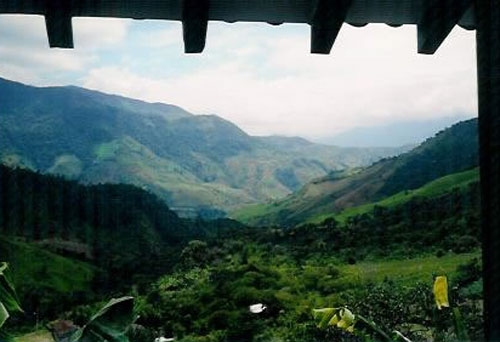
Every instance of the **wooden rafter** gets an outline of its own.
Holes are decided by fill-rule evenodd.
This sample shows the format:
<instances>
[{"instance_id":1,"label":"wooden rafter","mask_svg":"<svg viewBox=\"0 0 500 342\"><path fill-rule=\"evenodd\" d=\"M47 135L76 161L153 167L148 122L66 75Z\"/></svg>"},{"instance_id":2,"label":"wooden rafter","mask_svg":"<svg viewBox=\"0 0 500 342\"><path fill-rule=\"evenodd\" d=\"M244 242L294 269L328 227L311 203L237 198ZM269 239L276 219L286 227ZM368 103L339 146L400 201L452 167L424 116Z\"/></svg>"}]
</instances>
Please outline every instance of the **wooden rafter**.
<instances>
[{"instance_id":1,"label":"wooden rafter","mask_svg":"<svg viewBox=\"0 0 500 342\"><path fill-rule=\"evenodd\" d=\"M329 54L342 25L345 20L347 13L352 2L352 0L340 0L336 1L328 0L315 0L311 23L311 53L324 54Z\"/></svg>"},{"instance_id":2,"label":"wooden rafter","mask_svg":"<svg viewBox=\"0 0 500 342\"><path fill-rule=\"evenodd\" d=\"M71 16L71 7L69 1L61 0L47 0L45 7L45 17L46 29L50 48L73 48L73 36Z\"/></svg>"},{"instance_id":3,"label":"wooden rafter","mask_svg":"<svg viewBox=\"0 0 500 342\"><path fill-rule=\"evenodd\" d=\"M459 21L472 4L473 0L444 0L440 1L432 0L422 0L423 7L421 19L417 25L418 33L418 53L427 54L434 54L439 47L454 27Z\"/></svg>"},{"instance_id":4,"label":"wooden rafter","mask_svg":"<svg viewBox=\"0 0 500 342\"><path fill-rule=\"evenodd\" d=\"M205 47L208 23L208 17L210 5L209 0L183 0L182 17L182 21L184 45L184 49L186 53L201 53Z\"/></svg>"}]
</instances>

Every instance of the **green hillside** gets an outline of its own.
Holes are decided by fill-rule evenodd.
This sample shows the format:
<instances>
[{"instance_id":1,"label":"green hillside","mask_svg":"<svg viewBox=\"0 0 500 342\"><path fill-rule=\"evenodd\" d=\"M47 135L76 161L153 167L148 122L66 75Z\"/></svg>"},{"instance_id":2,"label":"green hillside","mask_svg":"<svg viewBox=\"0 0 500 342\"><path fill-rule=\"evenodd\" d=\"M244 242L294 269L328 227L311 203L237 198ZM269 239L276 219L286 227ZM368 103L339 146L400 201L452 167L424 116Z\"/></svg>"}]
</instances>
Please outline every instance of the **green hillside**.
<instances>
[{"instance_id":1,"label":"green hillside","mask_svg":"<svg viewBox=\"0 0 500 342\"><path fill-rule=\"evenodd\" d=\"M298 191L282 200L275 201L262 205L251 206L232 212L231 216L248 224L255 225L270 225L274 224L292 226L314 218L321 218L333 213L337 214L347 209L366 205L380 201L387 197L406 191L414 190L434 180L447 175L464 171L476 167L478 162L477 119L472 119L454 125L429 139L413 150L397 157L382 160L362 170L357 169L350 173L331 173L327 176L315 180L307 184ZM444 180L442 184L433 184L425 191L439 191L440 188L461 180L452 177ZM401 194L388 201L402 200ZM460 177L467 177L467 173Z\"/></svg>"},{"instance_id":2,"label":"green hillside","mask_svg":"<svg viewBox=\"0 0 500 342\"><path fill-rule=\"evenodd\" d=\"M31 316L34 311L41 318L50 319L76 305L99 300L113 291L118 291L134 284L140 285L171 269L177 261L182 245L193 236L200 236L201 229L182 221L156 196L129 185L103 185L85 186L58 177L42 175L25 169L13 169L0 165L0 260L10 262L13 279L23 303L23 307ZM28 320L36 319L29 315Z\"/></svg>"},{"instance_id":3,"label":"green hillside","mask_svg":"<svg viewBox=\"0 0 500 342\"><path fill-rule=\"evenodd\" d=\"M481 298L480 267L478 260L480 253L479 187L473 182L466 186L465 175L463 187L434 197L415 197L409 201L386 208L377 207L365 214L356 215L341 223L333 219L320 224L308 224L292 228L270 227L241 229L209 239L191 242L183 252L182 267L176 272L159 278L145 298L146 302L141 317L141 324L159 327L181 341L201 339L220 341L270 341L274 340L307 341L348 341L354 338L350 335L321 335L310 322L312 308L348 306L357 313L365 314L389 331L398 328L413 340L419 341L423 338L403 323L422 322L418 330L436 338L439 324L443 324L443 340L454 340L449 330L452 324L443 313L437 321L426 319L437 312L432 296L432 281L435 274L445 274L449 277L452 294L467 315L468 330L474 340L481 334L481 318L476 299ZM259 316L253 316L248 313L248 304L265 303L269 311Z\"/></svg>"},{"instance_id":4,"label":"green hillside","mask_svg":"<svg viewBox=\"0 0 500 342\"><path fill-rule=\"evenodd\" d=\"M480 318L475 310L477 299L481 298L479 252L479 188L474 179L474 170L468 175L454 175L454 180L439 180L417 191L440 195L416 196L387 207L374 206L368 213L351 216L344 221L328 220L319 224L309 224L287 229L282 227L250 228L229 220L191 221L179 219L154 195L128 185L85 186L60 178L1 166L0 172L0 251L11 263L22 306L30 314L15 316L8 321L8 328L20 341L47 336L45 331L34 332L38 317L40 325L57 318L69 319L80 325L86 322L103 300L124 295L136 296L137 330L130 331L130 342L150 342L161 331L179 341L268 341L273 340L312 341L347 340L333 337L318 330L312 322L311 310L318 307L347 305L392 330L407 322L425 322L420 329L434 334L440 325L425 319L435 308L431 292L433 274L445 272L449 277L453 297L460 301L471 337L481 336L476 323ZM248 306L257 303L265 303L268 308L264 314L257 316L249 313ZM459 182L462 186L451 191L440 193L451 182ZM402 330L416 341L421 339L410 330ZM353 176L342 172L333 176L338 178ZM452 326L448 321L440 321L445 328Z\"/></svg>"},{"instance_id":5,"label":"green hillside","mask_svg":"<svg viewBox=\"0 0 500 342\"><path fill-rule=\"evenodd\" d=\"M34 325L37 320L44 321L53 317L77 305L81 305L95 300L95 293L89 291L92 287L97 275L101 271L89 263L69 258L44 250L44 247L36 244L23 242L21 239L12 237L8 238L0 237L0 259L9 263L10 275L25 313L22 317L22 325ZM14 319L21 319L18 314Z\"/></svg>"},{"instance_id":6,"label":"green hillside","mask_svg":"<svg viewBox=\"0 0 500 342\"><path fill-rule=\"evenodd\" d=\"M8 261L24 313L15 313L2 328L16 335L16 341L40 341L48 336L43 326L54 319L66 319L83 326L105 301L122 296L134 296L134 314L139 318L127 333L129 342L150 342L159 336L171 337L180 342L346 341L376 340L357 323L355 335L335 329L319 330L312 317L313 308L346 306L389 332L399 330L412 341L456 341L450 309L437 310L431 289L435 275L448 275L451 307L460 309L467 332L473 342L483 337L480 202L477 161L477 120L471 120L452 126L406 154L365 165L392 151L383 149L342 149L314 144L300 138L251 137L232 124L214 115L195 116L177 107L164 104L151 104L73 87L36 88L0 79L0 261ZM251 227L229 219L182 219L166 204L165 200L183 210L205 211L206 217L219 215L212 207L228 209L263 200L267 203L241 209L234 215L257 226ZM259 314L251 313L250 306L261 302L267 308ZM296 191L280 201L274 198Z\"/></svg>"},{"instance_id":7,"label":"green hillside","mask_svg":"<svg viewBox=\"0 0 500 342\"><path fill-rule=\"evenodd\" d=\"M336 220L344 222L349 217L363 214L372 211L376 206L381 207L391 207L405 203L416 197L435 197L455 189L462 189L470 185L470 184L479 182L479 171L476 167L475 169L453 174L439 178L415 190L406 190L395 195L390 196L382 200L372 203L365 204L360 206L347 209L337 214L325 214L310 218L305 222L310 223L320 223L330 217L335 217Z\"/></svg>"},{"instance_id":8,"label":"green hillside","mask_svg":"<svg viewBox=\"0 0 500 342\"><path fill-rule=\"evenodd\" d=\"M45 250L35 244L31 244L13 239L6 239L0 236L0 248L2 260L8 262L12 281L18 290L21 297L26 296L28 291L44 291L51 293L55 296L63 294L69 296L76 293L84 293L89 289L94 276L98 269L88 263L64 257Z\"/></svg>"},{"instance_id":9,"label":"green hillside","mask_svg":"<svg viewBox=\"0 0 500 342\"><path fill-rule=\"evenodd\" d=\"M394 194L402 190L409 189L415 189L434 179L450 174L465 170L477 166L479 161L478 156L479 147L478 140L478 123L477 119L472 119L455 124L447 129L440 132L433 137L428 139L418 147L396 159L397 163L394 171L384 183L383 187L378 191L377 196L382 197Z\"/></svg>"},{"instance_id":10,"label":"green hillside","mask_svg":"<svg viewBox=\"0 0 500 342\"><path fill-rule=\"evenodd\" d=\"M298 189L311 179L321 177L334 170L367 165L383 157L394 155L404 150L393 148L342 148L315 144L299 138L275 137L251 137L233 124L215 115L193 115L176 106L165 104L149 103L74 87L60 87L38 88L0 79L0 161L6 165L28 167L41 172L57 174L87 183L129 183L151 190L174 208L204 209L210 207L226 210L283 197Z\"/></svg>"}]
</instances>

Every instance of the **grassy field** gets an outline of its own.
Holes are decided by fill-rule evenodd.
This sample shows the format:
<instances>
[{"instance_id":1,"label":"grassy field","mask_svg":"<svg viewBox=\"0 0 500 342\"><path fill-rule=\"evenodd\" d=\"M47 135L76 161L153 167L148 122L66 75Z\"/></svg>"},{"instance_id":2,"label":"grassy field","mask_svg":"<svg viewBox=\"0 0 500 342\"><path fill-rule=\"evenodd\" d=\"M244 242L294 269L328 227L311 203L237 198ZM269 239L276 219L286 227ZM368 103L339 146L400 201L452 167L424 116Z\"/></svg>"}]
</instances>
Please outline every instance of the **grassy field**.
<instances>
[{"instance_id":1,"label":"grassy field","mask_svg":"<svg viewBox=\"0 0 500 342\"><path fill-rule=\"evenodd\" d=\"M272 210L272 205L268 204L256 204L252 205L246 206L235 211L231 213L230 217L243 222L249 222L252 218L261 216L269 214Z\"/></svg>"},{"instance_id":2,"label":"grassy field","mask_svg":"<svg viewBox=\"0 0 500 342\"><path fill-rule=\"evenodd\" d=\"M87 291L96 270L95 267L89 265L83 262L72 260L43 250L35 246L19 241L13 241L0 238L0 249L2 252L2 258L9 263L12 281L16 287L24 285L28 282L35 283L39 286L47 288L57 292Z\"/></svg>"},{"instance_id":3,"label":"grassy field","mask_svg":"<svg viewBox=\"0 0 500 342\"><path fill-rule=\"evenodd\" d=\"M429 256L403 260L395 260L373 261L361 262L354 265L345 265L341 267L341 276L338 280L339 283L352 283L361 285L370 282L376 283L388 278L397 283L406 284L414 284L418 282L427 282L432 283L434 275L439 274L452 275L455 271L457 266L465 263L475 258L481 258L480 251L475 253L457 254L449 254L439 258L435 256Z\"/></svg>"},{"instance_id":4,"label":"grassy field","mask_svg":"<svg viewBox=\"0 0 500 342\"><path fill-rule=\"evenodd\" d=\"M390 207L402 204L409 201L415 197L435 197L440 195L455 188L463 188L474 182L479 182L479 172L478 168L446 176L428 183L420 188L413 190L409 190L401 192L377 202L367 204L347 209L338 214L328 213L315 216L306 221L309 223L322 223L326 218L335 217L336 221L344 222L347 218L372 211L375 206Z\"/></svg>"},{"instance_id":5,"label":"grassy field","mask_svg":"<svg viewBox=\"0 0 500 342\"><path fill-rule=\"evenodd\" d=\"M474 182L479 181L479 170L477 168L470 170L445 176L428 183L418 189L403 191L394 195L377 202L368 203L363 205L347 209L339 213L324 213L316 215L304 220L305 223L310 223L319 224L328 218L335 217L338 221L343 222L349 217L370 212L376 206L390 207L405 203L416 197L434 197L442 194L455 188L462 188ZM259 217L270 217L278 215L282 210L286 210L291 203L286 200L275 203L250 205L231 212L231 218L250 224L257 222Z\"/></svg>"}]
</instances>

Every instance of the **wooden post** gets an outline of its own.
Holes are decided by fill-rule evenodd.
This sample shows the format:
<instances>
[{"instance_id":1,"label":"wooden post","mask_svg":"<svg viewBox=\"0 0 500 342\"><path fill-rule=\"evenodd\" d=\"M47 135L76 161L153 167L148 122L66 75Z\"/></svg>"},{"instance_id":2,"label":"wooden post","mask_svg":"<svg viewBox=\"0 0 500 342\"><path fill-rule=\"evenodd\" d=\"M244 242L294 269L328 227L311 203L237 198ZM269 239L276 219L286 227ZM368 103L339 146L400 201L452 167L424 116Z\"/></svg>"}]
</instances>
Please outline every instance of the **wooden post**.
<instances>
[{"instance_id":1,"label":"wooden post","mask_svg":"<svg viewBox=\"0 0 500 342\"><path fill-rule=\"evenodd\" d=\"M483 276L484 286L484 324L486 341L500 341L500 0L476 0L476 31L479 117L480 168L482 199Z\"/></svg>"},{"instance_id":2,"label":"wooden post","mask_svg":"<svg viewBox=\"0 0 500 342\"><path fill-rule=\"evenodd\" d=\"M209 0L183 0L182 18L183 36L185 49L185 53L201 53L205 47L207 31L210 2Z\"/></svg>"}]
</instances>

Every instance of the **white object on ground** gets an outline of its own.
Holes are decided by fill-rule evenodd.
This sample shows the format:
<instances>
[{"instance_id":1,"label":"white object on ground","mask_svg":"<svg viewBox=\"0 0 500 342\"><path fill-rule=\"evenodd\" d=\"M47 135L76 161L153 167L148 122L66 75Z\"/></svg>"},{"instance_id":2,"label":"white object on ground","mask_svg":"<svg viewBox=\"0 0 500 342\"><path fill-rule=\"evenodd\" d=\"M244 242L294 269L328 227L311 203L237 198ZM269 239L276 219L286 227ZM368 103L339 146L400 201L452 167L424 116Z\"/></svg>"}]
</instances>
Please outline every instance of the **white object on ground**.
<instances>
[{"instance_id":1,"label":"white object on ground","mask_svg":"<svg viewBox=\"0 0 500 342\"><path fill-rule=\"evenodd\" d=\"M154 342L171 342L175 340L172 336L172 338L166 338L162 336L161 337L155 338Z\"/></svg>"},{"instance_id":2,"label":"white object on ground","mask_svg":"<svg viewBox=\"0 0 500 342\"><path fill-rule=\"evenodd\" d=\"M259 304L254 304L249 306L249 311L252 313L262 313L265 309L266 311L267 307L261 303L257 303Z\"/></svg>"}]
</instances>

